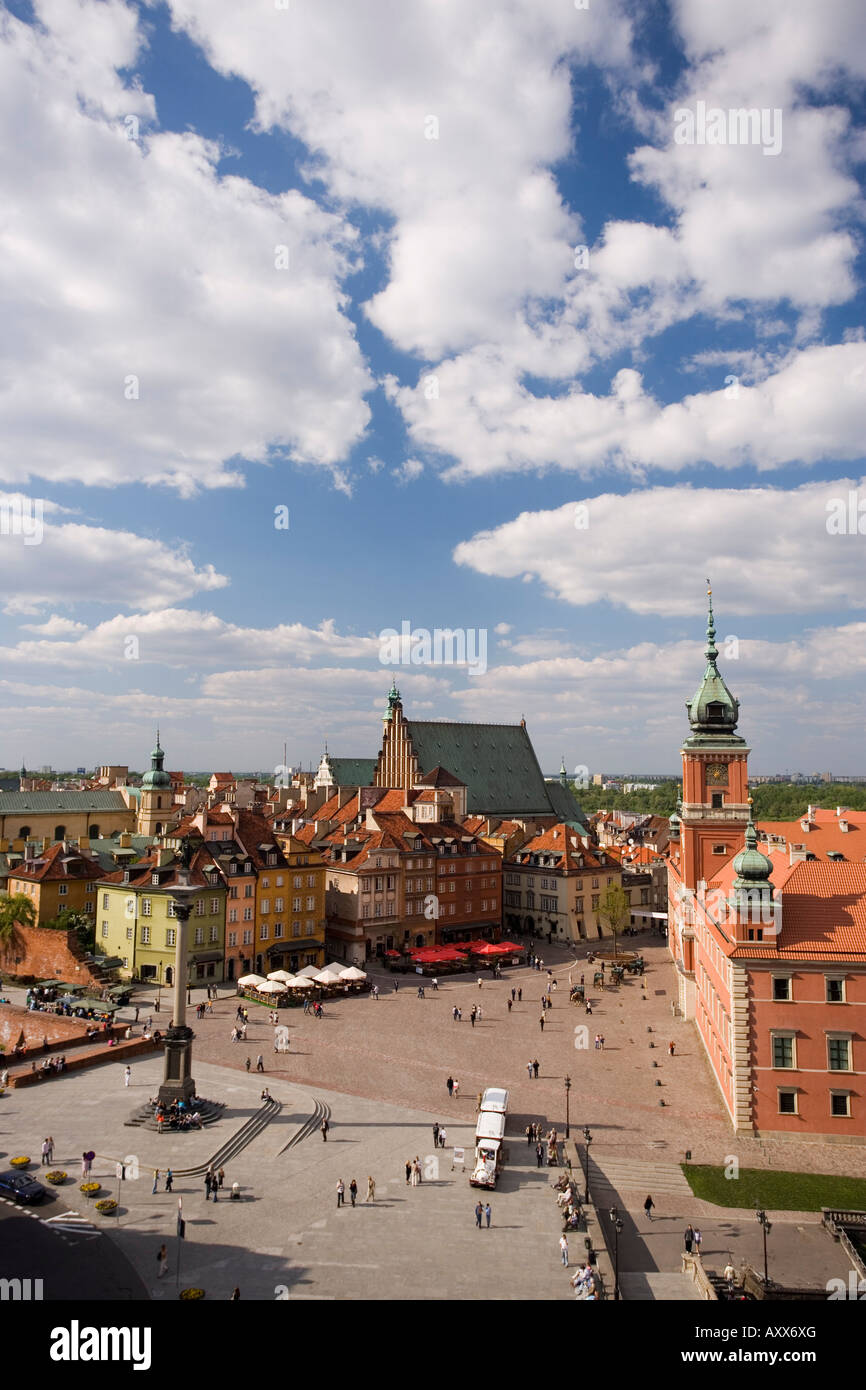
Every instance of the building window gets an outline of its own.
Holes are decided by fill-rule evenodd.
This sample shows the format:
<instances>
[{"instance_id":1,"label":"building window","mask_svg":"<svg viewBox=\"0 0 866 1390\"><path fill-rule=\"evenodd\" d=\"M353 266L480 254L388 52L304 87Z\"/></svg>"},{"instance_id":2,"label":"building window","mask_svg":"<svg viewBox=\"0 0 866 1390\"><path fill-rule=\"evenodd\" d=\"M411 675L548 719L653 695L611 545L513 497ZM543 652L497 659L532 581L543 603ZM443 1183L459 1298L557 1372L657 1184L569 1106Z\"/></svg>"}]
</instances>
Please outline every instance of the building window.
<instances>
[{"instance_id":1,"label":"building window","mask_svg":"<svg viewBox=\"0 0 866 1390\"><path fill-rule=\"evenodd\" d=\"M170 899L167 904L167 915L170 917L177 917L176 909L176 905L174 900Z\"/></svg>"},{"instance_id":2,"label":"building window","mask_svg":"<svg viewBox=\"0 0 866 1390\"><path fill-rule=\"evenodd\" d=\"M243 910L243 921L251 921L253 918L253 911L252 907L245 907Z\"/></svg>"},{"instance_id":3,"label":"building window","mask_svg":"<svg viewBox=\"0 0 866 1390\"><path fill-rule=\"evenodd\" d=\"M238 890L236 886L231 886L229 889L229 899L238 899Z\"/></svg>"},{"instance_id":4,"label":"building window","mask_svg":"<svg viewBox=\"0 0 866 1390\"><path fill-rule=\"evenodd\" d=\"M143 925L141 929L141 938L142 944L150 944L151 938L150 929L150 925ZM131 935L131 929L128 930L128 935Z\"/></svg>"},{"instance_id":5,"label":"building window","mask_svg":"<svg viewBox=\"0 0 866 1390\"><path fill-rule=\"evenodd\" d=\"M262 914L268 914L270 911L270 899L263 899L260 906L260 910Z\"/></svg>"},{"instance_id":6,"label":"building window","mask_svg":"<svg viewBox=\"0 0 866 1390\"><path fill-rule=\"evenodd\" d=\"M244 930L243 935L243 944L246 945L252 944L253 934L252 930Z\"/></svg>"},{"instance_id":7,"label":"building window","mask_svg":"<svg viewBox=\"0 0 866 1390\"><path fill-rule=\"evenodd\" d=\"M176 929L172 928L168 928L166 931L166 947L176 947Z\"/></svg>"},{"instance_id":8,"label":"building window","mask_svg":"<svg viewBox=\"0 0 866 1390\"><path fill-rule=\"evenodd\" d=\"M126 939L131 941L133 938L133 928L129 926L126 930ZM144 936L141 937L144 943Z\"/></svg>"},{"instance_id":9,"label":"building window","mask_svg":"<svg viewBox=\"0 0 866 1390\"><path fill-rule=\"evenodd\" d=\"M108 930L109 930L107 921L103 921L101 927L101 934L103 938L108 937Z\"/></svg>"},{"instance_id":10,"label":"building window","mask_svg":"<svg viewBox=\"0 0 866 1390\"><path fill-rule=\"evenodd\" d=\"M293 879L293 887L299 890L302 886L302 875L295 875Z\"/></svg>"},{"instance_id":11,"label":"building window","mask_svg":"<svg viewBox=\"0 0 866 1390\"><path fill-rule=\"evenodd\" d=\"M772 1039L773 1069L795 1069L795 1034L786 1035L774 1035Z\"/></svg>"},{"instance_id":12,"label":"building window","mask_svg":"<svg viewBox=\"0 0 866 1390\"><path fill-rule=\"evenodd\" d=\"M845 982L843 978L839 977L826 977L826 1002L839 1003L845 1003Z\"/></svg>"},{"instance_id":13,"label":"building window","mask_svg":"<svg viewBox=\"0 0 866 1390\"><path fill-rule=\"evenodd\" d=\"M151 916L151 899L147 898L142 898L142 915L146 917Z\"/></svg>"},{"instance_id":14,"label":"building window","mask_svg":"<svg viewBox=\"0 0 866 1390\"><path fill-rule=\"evenodd\" d=\"M158 872L151 873L151 882L153 886L159 886L160 881Z\"/></svg>"},{"instance_id":15,"label":"building window","mask_svg":"<svg viewBox=\"0 0 866 1390\"><path fill-rule=\"evenodd\" d=\"M109 910L109 893L103 893L102 906L104 910Z\"/></svg>"},{"instance_id":16,"label":"building window","mask_svg":"<svg viewBox=\"0 0 866 1390\"><path fill-rule=\"evenodd\" d=\"M292 936L296 938L301 935L301 925L299 921L292 922Z\"/></svg>"},{"instance_id":17,"label":"building window","mask_svg":"<svg viewBox=\"0 0 866 1390\"><path fill-rule=\"evenodd\" d=\"M244 897L248 899L253 897L253 884L246 884L244 891Z\"/></svg>"},{"instance_id":18,"label":"building window","mask_svg":"<svg viewBox=\"0 0 866 1390\"><path fill-rule=\"evenodd\" d=\"M313 922L306 922L305 934L311 937L314 933L314 926Z\"/></svg>"},{"instance_id":19,"label":"building window","mask_svg":"<svg viewBox=\"0 0 866 1390\"><path fill-rule=\"evenodd\" d=\"M827 1039L828 1057L828 1069L832 1071L851 1071L850 1056L850 1036L838 1037L831 1037Z\"/></svg>"},{"instance_id":20,"label":"building window","mask_svg":"<svg viewBox=\"0 0 866 1390\"><path fill-rule=\"evenodd\" d=\"M228 943L229 947L236 947L237 943L237 932L230 932L228 935Z\"/></svg>"},{"instance_id":21,"label":"building window","mask_svg":"<svg viewBox=\"0 0 866 1390\"><path fill-rule=\"evenodd\" d=\"M311 911L315 910L315 900L314 896L308 896L306 899L306 907L307 911ZM393 886L390 880L389 881L389 886Z\"/></svg>"},{"instance_id":22,"label":"building window","mask_svg":"<svg viewBox=\"0 0 866 1390\"><path fill-rule=\"evenodd\" d=\"M219 934L218 927L212 925L209 929L209 939L211 943L217 943Z\"/></svg>"},{"instance_id":23,"label":"building window","mask_svg":"<svg viewBox=\"0 0 866 1390\"><path fill-rule=\"evenodd\" d=\"M274 938L278 939L282 938L283 934L283 924L277 921L274 925Z\"/></svg>"},{"instance_id":24,"label":"building window","mask_svg":"<svg viewBox=\"0 0 866 1390\"><path fill-rule=\"evenodd\" d=\"M713 792L711 795L711 805L712 809L723 809L723 794L719 792Z\"/></svg>"},{"instance_id":25,"label":"building window","mask_svg":"<svg viewBox=\"0 0 866 1390\"><path fill-rule=\"evenodd\" d=\"M230 923L236 923L238 919L238 911L235 907L229 910L228 919Z\"/></svg>"},{"instance_id":26,"label":"building window","mask_svg":"<svg viewBox=\"0 0 866 1390\"><path fill-rule=\"evenodd\" d=\"M284 901L282 897L277 897L274 901L274 912L282 912L284 904Z\"/></svg>"},{"instance_id":27,"label":"building window","mask_svg":"<svg viewBox=\"0 0 866 1390\"><path fill-rule=\"evenodd\" d=\"M202 945L204 941L204 929L201 927L196 927L194 933L194 945Z\"/></svg>"},{"instance_id":28,"label":"building window","mask_svg":"<svg viewBox=\"0 0 866 1390\"><path fill-rule=\"evenodd\" d=\"M712 851L714 855L727 855L727 848L725 844L714 844Z\"/></svg>"},{"instance_id":29,"label":"building window","mask_svg":"<svg viewBox=\"0 0 866 1390\"><path fill-rule=\"evenodd\" d=\"M797 1115L797 1092L792 1090L780 1090L777 1092L778 1098L778 1110L780 1114L793 1115Z\"/></svg>"},{"instance_id":30,"label":"building window","mask_svg":"<svg viewBox=\"0 0 866 1390\"><path fill-rule=\"evenodd\" d=\"M269 931L267 924L262 924L260 928L260 938L263 942L268 940Z\"/></svg>"},{"instance_id":31,"label":"building window","mask_svg":"<svg viewBox=\"0 0 866 1390\"><path fill-rule=\"evenodd\" d=\"M306 879L308 889L309 888L315 888L315 875L309 874Z\"/></svg>"},{"instance_id":32,"label":"building window","mask_svg":"<svg viewBox=\"0 0 866 1390\"><path fill-rule=\"evenodd\" d=\"M601 895L595 894L591 896L591 906L593 910L597 910L599 908L600 896Z\"/></svg>"},{"instance_id":33,"label":"building window","mask_svg":"<svg viewBox=\"0 0 866 1390\"><path fill-rule=\"evenodd\" d=\"M279 875L275 877L275 887L283 887L283 875Z\"/></svg>"},{"instance_id":34,"label":"building window","mask_svg":"<svg viewBox=\"0 0 866 1390\"><path fill-rule=\"evenodd\" d=\"M205 913L205 904L204 899L200 899L196 900L195 909L195 916L203 916Z\"/></svg>"},{"instance_id":35,"label":"building window","mask_svg":"<svg viewBox=\"0 0 866 1390\"><path fill-rule=\"evenodd\" d=\"M851 1113L849 1092L837 1092L831 1091L830 1096L830 1108L832 1117L849 1117Z\"/></svg>"},{"instance_id":36,"label":"building window","mask_svg":"<svg viewBox=\"0 0 866 1390\"><path fill-rule=\"evenodd\" d=\"M791 979L788 977L773 977L773 1000L779 1002L790 1001L792 997L791 990Z\"/></svg>"},{"instance_id":37,"label":"building window","mask_svg":"<svg viewBox=\"0 0 866 1390\"><path fill-rule=\"evenodd\" d=\"M363 904L362 914L365 919L370 917L370 908L369 904Z\"/></svg>"},{"instance_id":38,"label":"building window","mask_svg":"<svg viewBox=\"0 0 866 1390\"><path fill-rule=\"evenodd\" d=\"M58 887L58 892L59 896L63 896L67 895L68 891L68 885L64 884L60 884Z\"/></svg>"}]
</instances>

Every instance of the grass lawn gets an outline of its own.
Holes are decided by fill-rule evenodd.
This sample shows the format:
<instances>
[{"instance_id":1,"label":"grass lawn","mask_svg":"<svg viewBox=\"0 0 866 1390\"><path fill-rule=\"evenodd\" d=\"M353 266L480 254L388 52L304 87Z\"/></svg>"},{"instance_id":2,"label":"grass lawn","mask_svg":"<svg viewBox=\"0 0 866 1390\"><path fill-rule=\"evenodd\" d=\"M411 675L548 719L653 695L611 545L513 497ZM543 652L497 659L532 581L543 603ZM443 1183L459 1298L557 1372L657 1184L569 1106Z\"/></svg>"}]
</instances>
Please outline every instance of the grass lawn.
<instances>
[{"instance_id":1,"label":"grass lawn","mask_svg":"<svg viewBox=\"0 0 866 1390\"><path fill-rule=\"evenodd\" d=\"M770 1170L740 1169L739 1179L727 1179L723 1167L683 1164L682 1168L695 1196L723 1207L751 1208L756 1204L768 1210L817 1211L824 1207L866 1210L866 1179Z\"/></svg>"}]
</instances>

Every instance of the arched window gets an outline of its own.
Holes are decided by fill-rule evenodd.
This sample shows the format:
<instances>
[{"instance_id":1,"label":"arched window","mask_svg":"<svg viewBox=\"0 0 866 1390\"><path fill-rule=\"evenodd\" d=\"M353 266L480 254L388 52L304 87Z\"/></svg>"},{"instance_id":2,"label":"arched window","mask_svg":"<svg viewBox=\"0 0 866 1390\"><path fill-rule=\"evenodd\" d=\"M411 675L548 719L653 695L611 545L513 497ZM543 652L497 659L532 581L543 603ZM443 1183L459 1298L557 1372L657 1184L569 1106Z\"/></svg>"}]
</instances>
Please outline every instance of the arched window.
<instances>
[{"instance_id":1,"label":"arched window","mask_svg":"<svg viewBox=\"0 0 866 1390\"><path fill-rule=\"evenodd\" d=\"M54 829L54 841L63 841L66 837L66 827L62 824L57 824Z\"/></svg>"},{"instance_id":2,"label":"arched window","mask_svg":"<svg viewBox=\"0 0 866 1390\"><path fill-rule=\"evenodd\" d=\"M415 942L416 948L421 948L425 945L425 940L423 934L420 934L416 936Z\"/></svg>"},{"instance_id":3,"label":"arched window","mask_svg":"<svg viewBox=\"0 0 866 1390\"><path fill-rule=\"evenodd\" d=\"M171 986L173 982L173 969L171 966L167 966L165 972L165 982L167 986Z\"/></svg>"},{"instance_id":4,"label":"arched window","mask_svg":"<svg viewBox=\"0 0 866 1390\"><path fill-rule=\"evenodd\" d=\"M163 827L161 822L157 822L155 828L155 834L158 836L162 834Z\"/></svg>"},{"instance_id":5,"label":"arched window","mask_svg":"<svg viewBox=\"0 0 866 1390\"><path fill-rule=\"evenodd\" d=\"M162 799L159 795L157 798L157 809L161 809L161 803Z\"/></svg>"},{"instance_id":6,"label":"arched window","mask_svg":"<svg viewBox=\"0 0 866 1390\"><path fill-rule=\"evenodd\" d=\"M96 839L100 838L100 828L98 823L90 825L88 833L90 839Z\"/></svg>"},{"instance_id":7,"label":"arched window","mask_svg":"<svg viewBox=\"0 0 866 1390\"><path fill-rule=\"evenodd\" d=\"M31 834L31 828L27 825L20 827L19 834L19 838L26 840L30 838Z\"/></svg>"}]
</instances>

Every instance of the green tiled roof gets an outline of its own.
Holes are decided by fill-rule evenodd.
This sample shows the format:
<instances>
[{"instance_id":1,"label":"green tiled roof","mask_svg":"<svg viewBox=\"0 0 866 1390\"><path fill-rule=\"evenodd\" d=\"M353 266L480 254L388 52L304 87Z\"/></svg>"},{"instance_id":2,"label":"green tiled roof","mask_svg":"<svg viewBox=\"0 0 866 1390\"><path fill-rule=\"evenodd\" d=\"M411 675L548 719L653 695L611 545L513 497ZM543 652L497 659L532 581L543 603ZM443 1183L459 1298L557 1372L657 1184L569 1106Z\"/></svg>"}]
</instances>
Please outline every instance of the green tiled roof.
<instances>
[{"instance_id":1,"label":"green tiled roof","mask_svg":"<svg viewBox=\"0 0 866 1390\"><path fill-rule=\"evenodd\" d=\"M85 812L90 810L105 811L124 811L128 809L121 792L111 790L86 791L0 792L0 814L47 813L54 811Z\"/></svg>"},{"instance_id":2,"label":"green tiled roof","mask_svg":"<svg viewBox=\"0 0 866 1390\"><path fill-rule=\"evenodd\" d=\"M329 756L328 761L337 785L343 787L353 787L368 786L372 784L378 760L374 758L346 758Z\"/></svg>"},{"instance_id":3,"label":"green tiled roof","mask_svg":"<svg viewBox=\"0 0 866 1390\"><path fill-rule=\"evenodd\" d=\"M582 820L583 816L569 789L545 782L526 728L522 726L409 720L406 727L418 759L419 774L426 773L441 765L467 785L467 810L469 814L500 815L517 814L556 815L558 819Z\"/></svg>"}]
</instances>

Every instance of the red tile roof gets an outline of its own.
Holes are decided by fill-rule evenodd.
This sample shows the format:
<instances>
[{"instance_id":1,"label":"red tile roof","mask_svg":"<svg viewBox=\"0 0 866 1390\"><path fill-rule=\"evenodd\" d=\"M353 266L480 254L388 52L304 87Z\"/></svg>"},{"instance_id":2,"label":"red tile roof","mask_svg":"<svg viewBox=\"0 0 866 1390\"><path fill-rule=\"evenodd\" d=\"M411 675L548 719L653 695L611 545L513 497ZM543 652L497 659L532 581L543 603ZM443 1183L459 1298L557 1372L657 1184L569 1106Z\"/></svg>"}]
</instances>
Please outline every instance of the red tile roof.
<instances>
[{"instance_id":1,"label":"red tile roof","mask_svg":"<svg viewBox=\"0 0 866 1390\"><path fill-rule=\"evenodd\" d=\"M36 859L23 861L20 867L10 871L10 876L32 882L42 882L75 879L85 880L101 878L104 874L102 868L96 861L74 849L65 848L62 842L58 842Z\"/></svg>"}]
</instances>

